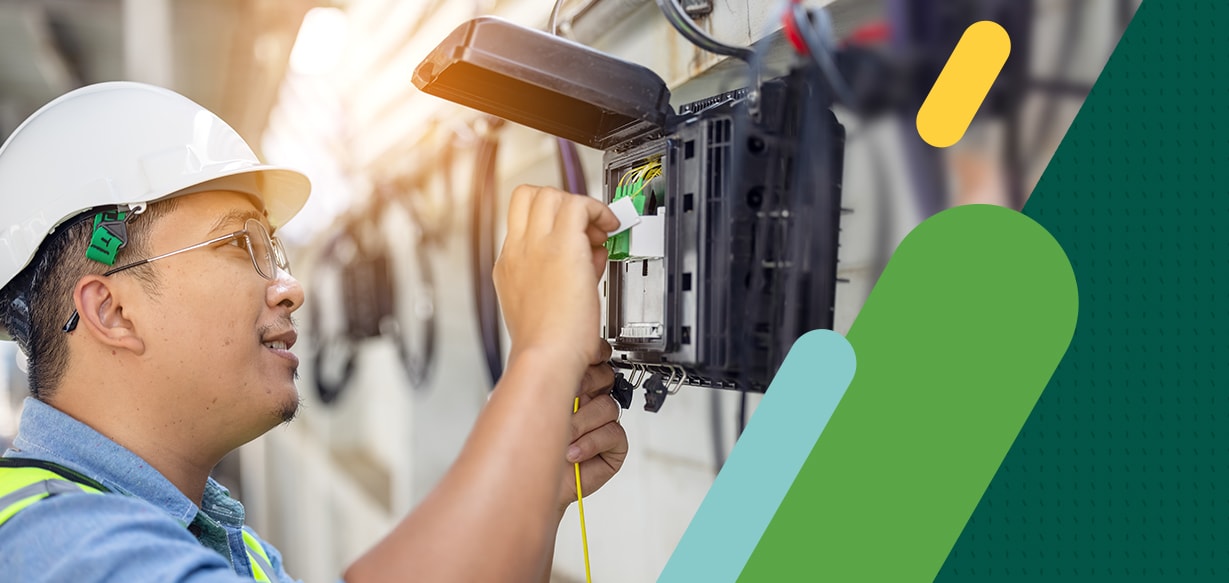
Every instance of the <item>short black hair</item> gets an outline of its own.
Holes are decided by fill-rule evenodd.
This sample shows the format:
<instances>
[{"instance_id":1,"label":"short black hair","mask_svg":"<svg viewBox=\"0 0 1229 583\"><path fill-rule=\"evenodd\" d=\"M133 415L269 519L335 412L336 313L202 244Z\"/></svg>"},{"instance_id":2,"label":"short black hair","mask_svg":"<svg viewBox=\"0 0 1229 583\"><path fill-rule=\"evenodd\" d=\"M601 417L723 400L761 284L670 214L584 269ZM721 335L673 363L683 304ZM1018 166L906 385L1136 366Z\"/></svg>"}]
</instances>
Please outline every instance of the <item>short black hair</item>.
<instances>
[{"instance_id":1,"label":"short black hair","mask_svg":"<svg viewBox=\"0 0 1229 583\"><path fill-rule=\"evenodd\" d=\"M73 290L80 277L105 273L109 267L86 257L85 252L90 244L93 224L91 219L96 211L92 211L78 220L69 220L43 241L31 262L7 285L0 291L0 323L10 334L27 357L28 383L32 396L41 400L49 398L61 382L70 358L67 336L61 329L74 311ZM129 239L117 256L126 261L148 255L147 234L154 223L178 207L176 199L172 198L152 204L127 224ZM133 269L133 275L139 278L148 293L157 293L157 280L155 272L142 266Z\"/></svg>"}]
</instances>

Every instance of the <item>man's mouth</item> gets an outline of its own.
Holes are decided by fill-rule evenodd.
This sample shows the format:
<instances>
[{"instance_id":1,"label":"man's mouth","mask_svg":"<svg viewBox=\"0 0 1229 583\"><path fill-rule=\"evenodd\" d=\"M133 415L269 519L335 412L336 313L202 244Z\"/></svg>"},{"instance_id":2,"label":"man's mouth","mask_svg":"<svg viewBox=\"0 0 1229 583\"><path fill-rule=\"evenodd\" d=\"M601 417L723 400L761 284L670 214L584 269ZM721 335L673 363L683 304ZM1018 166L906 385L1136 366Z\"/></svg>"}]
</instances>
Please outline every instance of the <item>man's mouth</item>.
<instances>
[{"instance_id":1,"label":"man's mouth","mask_svg":"<svg viewBox=\"0 0 1229 583\"><path fill-rule=\"evenodd\" d=\"M261 344L267 348L274 350L288 350L293 347L297 340L297 331L293 328L287 328L279 332L266 334L262 337Z\"/></svg>"},{"instance_id":2,"label":"man's mouth","mask_svg":"<svg viewBox=\"0 0 1229 583\"><path fill-rule=\"evenodd\" d=\"M299 364L299 357L289 350L296 343L297 337L297 332L292 328L287 328L282 331L275 334L267 334L262 337L261 344L273 354L288 363L297 375L297 368Z\"/></svg>"}]
</instances>

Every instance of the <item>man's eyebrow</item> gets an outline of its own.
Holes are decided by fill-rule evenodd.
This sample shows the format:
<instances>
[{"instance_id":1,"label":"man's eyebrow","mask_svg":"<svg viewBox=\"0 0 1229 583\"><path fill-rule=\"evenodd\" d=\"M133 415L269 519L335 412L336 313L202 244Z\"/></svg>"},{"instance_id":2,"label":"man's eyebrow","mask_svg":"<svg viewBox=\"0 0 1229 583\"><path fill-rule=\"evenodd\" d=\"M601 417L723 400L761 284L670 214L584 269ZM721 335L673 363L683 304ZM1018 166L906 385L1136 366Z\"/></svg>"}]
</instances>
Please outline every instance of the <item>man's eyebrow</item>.
<instances>
[{"instance_id":1,"label":"man's eyebrow","mask_svg":"<svg viewBox=\"0 0 1229 583\"><path fill-rule=\"evenodd\" d=\"M244 224L249 219L254 219L261 220L264 216L254 210L248 210L232 209L218 218L211 228L210 233L218 232L231 227Z\"/></svg>"}]
</instances>

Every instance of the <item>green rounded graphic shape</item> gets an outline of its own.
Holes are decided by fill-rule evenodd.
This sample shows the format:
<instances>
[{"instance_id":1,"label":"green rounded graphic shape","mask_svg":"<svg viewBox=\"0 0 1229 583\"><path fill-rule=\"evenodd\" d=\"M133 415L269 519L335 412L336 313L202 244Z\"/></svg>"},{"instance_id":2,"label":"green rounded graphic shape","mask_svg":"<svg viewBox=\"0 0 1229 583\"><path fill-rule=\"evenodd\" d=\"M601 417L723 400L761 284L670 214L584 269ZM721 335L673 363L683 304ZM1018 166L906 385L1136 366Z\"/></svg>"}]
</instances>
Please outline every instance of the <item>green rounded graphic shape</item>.
<instances>
[{"instance_id":1,"label":"green rounded graphic shape","mask_svg":"<svg viewBox=\"0 0 1229 583\"><path fill-rule=\"evenodd\" d=\"M998 207L975 205L949 209L920 224L897 249L847 337L858 358L855 376L739 577L738 581L929 581L934 578L1068 347L1077 321L1078 297L1074 274L1063 250L1044 228L1018 212Z\"/></svg>"}]
</instances>

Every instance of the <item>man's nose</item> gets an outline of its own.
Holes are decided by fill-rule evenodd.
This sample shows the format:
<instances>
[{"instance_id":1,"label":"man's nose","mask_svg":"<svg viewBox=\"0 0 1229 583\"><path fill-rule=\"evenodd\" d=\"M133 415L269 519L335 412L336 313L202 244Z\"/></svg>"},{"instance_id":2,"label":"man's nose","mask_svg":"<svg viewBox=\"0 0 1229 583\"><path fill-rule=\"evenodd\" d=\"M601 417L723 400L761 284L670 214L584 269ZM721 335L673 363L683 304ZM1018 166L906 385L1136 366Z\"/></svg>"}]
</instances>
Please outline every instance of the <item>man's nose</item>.
<instances>
[{"instance_id":1,"label":"man's nose","mask_svg":"<svg viewBox=\"0 0 1229 583\"><path fill-rule=\"evenodd\" d=\"M276 277L267 285L267 301L270 306L286 306L292 313L303 305L305 297L304 289L297 279L285 270L278 269Z\"/></svg>"}]
</instances>

